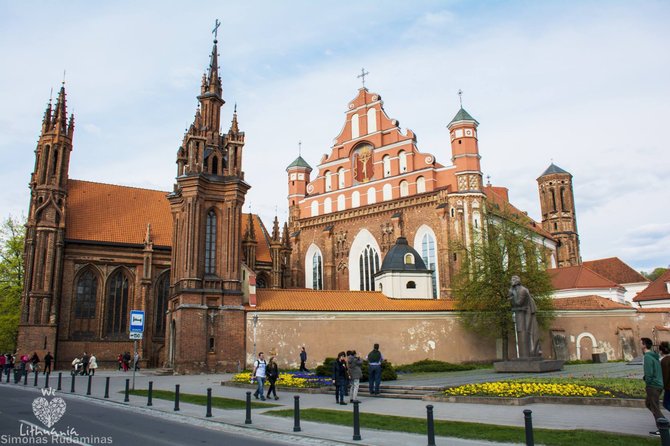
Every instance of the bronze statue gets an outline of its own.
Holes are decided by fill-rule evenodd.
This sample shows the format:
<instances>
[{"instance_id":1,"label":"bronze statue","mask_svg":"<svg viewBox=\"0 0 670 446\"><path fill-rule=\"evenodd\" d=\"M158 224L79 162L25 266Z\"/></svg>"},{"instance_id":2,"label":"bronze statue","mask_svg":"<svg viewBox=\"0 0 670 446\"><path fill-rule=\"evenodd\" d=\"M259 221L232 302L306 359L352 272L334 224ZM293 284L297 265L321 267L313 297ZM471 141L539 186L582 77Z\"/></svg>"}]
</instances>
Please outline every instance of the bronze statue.
<instances>
[{"instance_id":1,"label":"bronze statue","mask_svg":"<svg viewBox=\"0 0 670 446\"><path fill-rule=\"evenodd\" d=\"M527 288L522 285L518 276L511 277L511 287L509 291L509 299L511 303L516 334L517 352L519 358L541 357L540 348L539 328L536 316L537 308L534 299Z\"/></svg>"}]
</instances>

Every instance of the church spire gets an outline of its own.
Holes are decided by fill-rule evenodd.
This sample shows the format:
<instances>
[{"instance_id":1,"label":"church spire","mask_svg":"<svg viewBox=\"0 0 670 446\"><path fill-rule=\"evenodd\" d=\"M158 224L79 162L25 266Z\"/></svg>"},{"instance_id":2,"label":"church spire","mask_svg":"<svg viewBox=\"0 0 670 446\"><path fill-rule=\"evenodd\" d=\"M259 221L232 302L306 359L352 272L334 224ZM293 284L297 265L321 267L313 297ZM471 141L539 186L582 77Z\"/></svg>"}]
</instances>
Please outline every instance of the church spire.
<instances>
[{"instance_id":1,"label":"church spire","mask_svg":"<svg viewBox=\"0 0 670 446\"><path fill-rule=\"evenodd\" d=\"M272 236L271 238L272 242L279 242L281 241L280 236L279 223L278 218L279 217L275 216L273 224Z\"/></svg>"},{"instance_id":2,"label":"church spire","mask_svg":"<svg viewBox=\"0 0 670 446\"><path fill-rule=\"evenodd\" d=\"M231 126L229 132L229 133L234 134L239 133L239 128L237 114L237 104L235 104L234 109L233 117L231 122Z\"/></svg>"},{"instance_id":3,"label":"church spire","mask_svg":"<svg viewBox=\"0 0 670 446\"><path fill-rule=\"evenodd\" d=\"M58 130L64 131L67 127L66 95L65 91L64 82L60 89L57 100L55 109L55 113L53 121L53 126Z\"/></svg>"},{"instance_id":4,"label":"church spire","mask_svg":"<svg viewBox=\"0 0 670 446\"><path fill-rule=\"evenodd\" d=\"M215 94L220 98L222 94L222 85L221 80L219 76L218 57L217 41L215 38L212 53L210 59L210 65L208 71L208 93Z\"/></svg>"}]
</instances>

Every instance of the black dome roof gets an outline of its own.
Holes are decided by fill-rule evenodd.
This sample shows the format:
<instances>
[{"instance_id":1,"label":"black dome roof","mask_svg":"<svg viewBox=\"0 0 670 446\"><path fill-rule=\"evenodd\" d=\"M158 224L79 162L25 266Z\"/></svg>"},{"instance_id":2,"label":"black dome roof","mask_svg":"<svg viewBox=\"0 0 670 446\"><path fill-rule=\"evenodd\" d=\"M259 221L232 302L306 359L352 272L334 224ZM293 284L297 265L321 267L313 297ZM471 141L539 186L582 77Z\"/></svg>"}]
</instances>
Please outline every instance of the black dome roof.
<instances>
[{"instance_id":1,"label":"black dome roof","mask_svg":"<svg viewBox=\"0 0 670 446\"><path fill-rule=\"evenodd\" d=\"M421 256L415 249L408 245L407 239L404 237L399 237L386 255L381 266L380 272L391 271L430 271L426 266ZM413 263L406 263L405 258L406 254L411 254L413 257Z\"/></svg>"}]
</instances>

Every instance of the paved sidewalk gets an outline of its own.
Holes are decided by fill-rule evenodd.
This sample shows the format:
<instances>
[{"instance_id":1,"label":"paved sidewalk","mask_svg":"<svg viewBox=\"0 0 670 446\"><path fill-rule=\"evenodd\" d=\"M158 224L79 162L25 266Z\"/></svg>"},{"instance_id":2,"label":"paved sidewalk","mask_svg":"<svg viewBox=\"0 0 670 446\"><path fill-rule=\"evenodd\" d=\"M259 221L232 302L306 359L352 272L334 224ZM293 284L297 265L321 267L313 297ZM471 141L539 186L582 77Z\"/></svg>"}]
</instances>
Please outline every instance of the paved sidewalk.
<instances>
[{"instance_id":1,"label":"paved sidewalk","mask_svg":"<svg viewBox=\"0 0 670 446\"><path fill-rule=\"evenodd\" d=\"M533 425L537 428L566 429L581 429L622 433L646 436L653 427L652 417L648 410L631 408L542 404L533 404L525 406L506 406L433 402L435 420L465 421L524 427L523 409L533 410ZM147 389L149 381L153 381L153 389L174 390L175 384L179 384L181 393L200 394L205 395L208 387L213 389L213 395L244 400L249 389L225 386L220 383L231 378L232 374L204 375L152 376L141 372L136 375L135 389ZM307 422L303 421L300 436L328 440L327 444L350 443L370 445L389 445L426 444L426 436L362 429L362 441L352 442L353 429L349 427ZM404 400L362 397L361 412L406 416L425 419L427 402L418 400ZM114 371L98 371L92 382L92 398L103 400L105 378L110 376L110 400L139 409L146 408L146 397L130 396L130 403L122 403L125 379L131 379L131 374ZM293 408L294 395L300 395L301 409L313 408L352 411L353 405L337 406L332 395L297 393L280 390L278 403L284 408ZM268 416L262 414L266 409L253 409L252 414L252 429L261 429L269 435L293 435L293 419ZM244 424L245 414L243 410L224 410L214 409L212 421L248 429ZM205 423L205 407L181 403L178 415ZM154 398L153 410L162 412L167 416L174 416L173 402ZM491 443L438 437L437 445L482 445ZM76 395L86 394L87 377L76 377ZM63 375L61 396L70 396L70 375ZM627 369L621 364L617 364L609 369L612 374L617 370L636 373L637 367ZM37 392L31 376L25 389ZM414 380L400 380L393 384L417 383L423 379L419 378ZM471 375L471 380L483 379L484 375L489 372ZM57 380L53 375L50 380L50 385L55 388ZM39 387L44 387L44 377L39 375ZM454 380L464 379L458 375L450 374ZM432 376L436 386L439 378ZM519 438L519 444L523 444L523 438Z\"/></svg>"}]
</instances>

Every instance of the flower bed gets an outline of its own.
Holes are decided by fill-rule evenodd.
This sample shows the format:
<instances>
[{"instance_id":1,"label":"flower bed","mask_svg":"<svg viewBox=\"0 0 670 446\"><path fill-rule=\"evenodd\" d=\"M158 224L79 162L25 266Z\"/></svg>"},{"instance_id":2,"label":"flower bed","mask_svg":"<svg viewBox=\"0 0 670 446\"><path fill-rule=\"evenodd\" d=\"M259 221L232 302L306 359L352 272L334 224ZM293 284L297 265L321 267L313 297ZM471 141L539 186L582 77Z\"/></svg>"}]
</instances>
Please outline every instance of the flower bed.
<instances>
[{"instance_id":1,"label":"flower bed","mask_svg":"<svg viewBox=\"0 0 670 446\"><path fill-rule=\"evenodd\" d=\"M584 385L531 382L500 381L476 384L470 384L449 388L444 391L445 396L479 396L513 398L521 398L531 396L581 397L614 398L614 396L611 392Z\"/></svg>"},{"instance_id":2,"label":"flower bed","mask_svg":"<svg viewBox=\"0 0 670 446\"><path fill-rule=\"evenodd\" d=\"M332 385L332 379L325 377L316 375L312 373L296 372L282 372L279 375L276 385L280 387L301 388L317 388ZM251 379L251 372L243 372L235 375L232 379L233 382L244 383L249 383ZM269 385L266 379L265 386Z\"/></svg>"}]
</instances>

